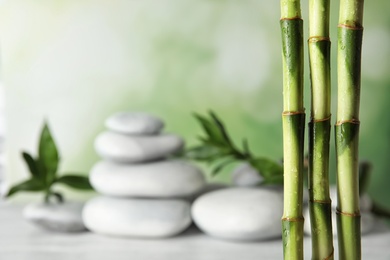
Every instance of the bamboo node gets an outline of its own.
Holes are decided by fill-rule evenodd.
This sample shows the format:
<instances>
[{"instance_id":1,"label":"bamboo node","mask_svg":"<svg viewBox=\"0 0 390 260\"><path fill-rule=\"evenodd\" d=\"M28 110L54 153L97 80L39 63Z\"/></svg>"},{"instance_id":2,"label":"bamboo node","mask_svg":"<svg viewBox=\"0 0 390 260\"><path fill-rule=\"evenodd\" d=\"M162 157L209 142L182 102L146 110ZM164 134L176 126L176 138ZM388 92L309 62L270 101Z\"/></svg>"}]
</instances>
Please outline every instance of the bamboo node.
<instances>
[{"instance_id":1,"label":"bamboo node","mask_svg":"<svg viewBox=\"0 0 390 260\"><path fill-rule=\"evenodd\" d=\"M311 43L319 42L321 41L325 41L330 42L330 38L329 37L319 36L312 36L308 38L308 42Z\"/></svg>"},{"instance_id":2,"label":"bamboo node","mask_svg":"<svg viewBox=\"0 0 390 260\"><path fill-rule=\"evenodd\" d=\"M363 26L360 25L354 26L349 25L345 24L338 24L339 29L340 28L344 28L354 30L362 30L364 29Z\"/></svg>"},{"instance_id":3,"label":"bamboo node","mask_svg":"<svg viewBox=\"0 0 390 260\"><path fill-rule=\"evenodd\" d=\"M360 214L360 212L355 213L351 213L343 212L338 209L336 209L336 214L341 215L347 216L350 217L358 217L362 216Z\"/></svg>"},{"instance_id":4,"label":"bamboo node","mask_svg":"<svg viewBox=\"0 0 390 260\"><path fill-rule=\"evenodd\" d=\"M328 117L321 119L314 119L312 116L311 120L313 123L322 122L331 120L331 115L328 116Z\"/></svg>"},{"instance_id":5,"label":"bamboo node","mask_svg":"<svg viewBox=\"0 0 390 260\"><path fill-rule=\"evenodd\" d=\"M360 121L357 119L353 119L349 120L343 120L337 121L335 125L337 126L341 125L345 123L349 123L357 125L360 125Z\"/></svg>"},{"instance_id":6,"label":"bamboo node","mask_svg":"<svg viewBox=\"0 0 390 260\"><path fill-rule=\"evenodd\" d=\"M279 20L282 21L295 20L299 20L303 21L303 19L301 17L297 16L295 17L284 17Z\"/></svg>"},{"instance_id":7,"label":"bamboo node","mask_svg":"<svg viewBox=\"0 0 390 260\"><path fill-rule=\"evenodd\" d=\"M303 111L285 111L281 114L284 116L297 115L301 114L305 114L305 113L304 109Z\"/></svg>"},{"instance_id":8,"label":"bamboo node","mask_svg":"<svg viewBox=\"0 0 390 260\"><path fill-rule=\"evenodd\" d=\"M311 203L328 204L331 204L331 200L310 200Z\"/></svg>"},{"instance_id":9,"label":"bamboo node","mask_svg":"<svg viewBox=\"0 0 390 260\"><path fill-rule=\"evenodd\" d=\"M295 222L304 222L304 218L302 217L298 217L292 218L288 217L284 217L283 219L282 217L282 221Z\"/></svg>"},{"instance_id":10,"label":"bamboo node","mask_svg":"<svg viewBox=\"0 0 390 260\"><path fill-rule=\"evenodd\" d=\"M334 249L332 246L332 253L331 251L330 255L323 259L324 260L329 260L334 258Z\"/></svg>"}]
</instances>

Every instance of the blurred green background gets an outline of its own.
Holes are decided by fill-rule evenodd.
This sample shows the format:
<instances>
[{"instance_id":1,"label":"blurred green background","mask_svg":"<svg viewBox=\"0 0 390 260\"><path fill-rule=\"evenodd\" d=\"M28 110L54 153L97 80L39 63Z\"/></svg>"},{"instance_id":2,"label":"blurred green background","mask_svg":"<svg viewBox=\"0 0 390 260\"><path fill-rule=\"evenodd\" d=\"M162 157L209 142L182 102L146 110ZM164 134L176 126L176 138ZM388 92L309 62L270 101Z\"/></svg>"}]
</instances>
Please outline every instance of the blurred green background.
<instances>
[{"instance_id":1,"label":"blurred green background","mask_svg":"<svg viewBox=\"0 0 390 260\"><path fill-rule=\"evenodd\" d=\"M142 1L70 0L13 0L0 3L0 21L2 77L6 95L6 121L7 179L13 183L26 177L27 172L19 154L22 149L35 152L39 132L44 119L48 119L60 148L63 160L62 171L74 171L87 172L98 159L93 149L93 138L104 129L103 120L114 112L122 110L147 111L162 117L166 122L166 130L184 136L188 144L194 144L200 129L191 114L194 110L200 114L212 109L223 119L235 140L247 137L256 154L279 160L282 156L281 114L282 110L282 88L281 49L279 25L279 1L249 0L146 0ZM370 160L374 165L369 193L380 204L390 206L390 117L386 114L390 107L390 15L390 2L386 0L366 1L362 78L360 158ZM336 81L336 37L338 1L332 1L331 23L333 44L332 109L335 121ZM306 69L306 110L310 111L309 73ZM229 181L229 171L215 178L215 181ZM335 181L334 148L332 140L332 180ZM307 20L307 1L303 1L303 17Z\"/></svg>"}]
</instances>

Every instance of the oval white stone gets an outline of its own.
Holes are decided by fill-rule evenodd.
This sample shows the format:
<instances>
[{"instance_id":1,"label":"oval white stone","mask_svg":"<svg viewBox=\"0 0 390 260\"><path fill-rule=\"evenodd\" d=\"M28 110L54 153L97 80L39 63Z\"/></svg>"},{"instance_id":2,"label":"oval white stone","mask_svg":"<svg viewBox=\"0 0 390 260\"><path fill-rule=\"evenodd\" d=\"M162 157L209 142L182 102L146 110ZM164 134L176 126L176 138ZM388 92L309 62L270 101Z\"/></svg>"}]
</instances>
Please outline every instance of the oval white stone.
<instances>
[{"instance_id":1,"label":"oval white stone","mask_svg":"<svg viewBox=\"0 0 390 260\"><path fill-rule=\"evenodd\" d=\"M151 162L146 164L117 164L106 161L102 161L96 164L91 171L90 176L90 181L95 190L106 195L126 197L132 196L141 197L182 197L194 195L202 190L205 185L205 179L202 173L198 168L183 161L176 160Z\"/></svg>"},{"instance_id":2,"label":"oval white stone","mask_svg":"<svg viewBox=\"0 0 390 260\"><path fill-rule=\"evenodd\" d=\"M82 215L83 203L71 202L65 202L63 203L33 203L26 206L23 212L24 217L29 221L43 228L54 231L63 232L78 232L86 230L82 220Z\"/></svg>"},{"instance_id":3,"label":"oval white stone","mask_svg":"<svg viewBox=\"0 0 390 260\"><path fill-rule=\"evenodd\" d=\"M168 237L176 235L182 232L191 224L190 209L189 203L183 200L172 200L133 199L113 198L101 196L93 199L87 202L83 211L83 219L87 228L94 232L108 235L117 236L136 237L151 238Z\"/></svg>"},{"instance_id":4,"label":"oval white stone","mask_svg":"<svg viewBox=\"0 0 390 260\"><path fill-rule=\"evenodd\" d=\"M112 131L119 133L133 135L152 135L160 133L164 126L164 122L160 119L152 115L146 113L138 112L120 112L111 116L107 119L105 123L106 127Z\"/></svg>"},{"instance_id":5,"label":"oval white stone","mask_svg":"<svg viewBox=\"0 0 390 260\"><path fill-rule=\"evenodd\" d=\"M160 159L177 152L181 150L184 144L183 139L176 135L170 134L166 134L154 136L130 136L109 132L103 132L95 139L95 149L98 154L105 159L123 163L135 163Z\"/></svg>"},{"instance_id":6,"label":"oval white stone","mask_svg":"<svg viewBox=\"0 0 390 260\"><path fill-rule=\"evenodd\" d=\"M272 238L281 236L281 219L283 211L283 199L281 193L271 189L263 188L229 188L205 194L194 201L192 208L192 216L194 221L199 228L206 233L212 236L224 239L247 241Z\"/></svg>"},{"instance_id":7,"label":"oval white stone","mask_svg":"<svg viewBox=\"0 0 390 260\"><path fill-rule=\"evenodd\" d=\"M232 175L232 181L233 185L238 186L246 187L255 186L259 185L263 180L263 178L256 169L255 169L248 163L244 163L242 164L241 164L233 170Z\"/></svg>"}]
</instances>

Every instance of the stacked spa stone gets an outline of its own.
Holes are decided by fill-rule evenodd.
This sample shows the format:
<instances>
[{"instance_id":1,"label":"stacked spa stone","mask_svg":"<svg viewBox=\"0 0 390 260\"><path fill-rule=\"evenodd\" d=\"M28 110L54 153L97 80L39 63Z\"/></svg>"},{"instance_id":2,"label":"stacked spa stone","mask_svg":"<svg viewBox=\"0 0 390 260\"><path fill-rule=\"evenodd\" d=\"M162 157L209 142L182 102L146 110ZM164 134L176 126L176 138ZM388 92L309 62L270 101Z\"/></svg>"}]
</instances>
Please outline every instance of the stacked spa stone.
<instances>
[{"instance_id":1,"label":"stacked spa stone","mask_svg":"<svg viewBox=\"0 0 390 260\"><path fill-rule=\"evenodd\" d=\"M183 146L183 139L176 135L160 133L165 124L158 118L144 113L124 113L113 114L106 122L107 131L100 134L95 141L96 152L104 159L94 166L90 174L90 181L95 190L103 195L93 199L86 204L83 211L83 219L86 227L92 231L103 234L120 236L153 238L173 236L182 232L191 224L191 218L189 198L200 192L204 188L205 180L200 170L184 161L176 159L168 159L171 155L180 151Z\"/></svg>"}]
</instances>

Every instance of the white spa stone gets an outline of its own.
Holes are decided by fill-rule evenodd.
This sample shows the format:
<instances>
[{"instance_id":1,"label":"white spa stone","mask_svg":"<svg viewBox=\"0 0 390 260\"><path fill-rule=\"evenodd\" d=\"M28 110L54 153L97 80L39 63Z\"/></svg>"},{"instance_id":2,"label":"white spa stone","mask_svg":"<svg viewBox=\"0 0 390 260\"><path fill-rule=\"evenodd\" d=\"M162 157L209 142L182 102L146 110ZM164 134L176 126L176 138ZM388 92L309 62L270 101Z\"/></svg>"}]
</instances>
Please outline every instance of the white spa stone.
<instances>
[{"instance_id":1,"label":"white spa stone","mask_svg":"<svg viewBox=\"0 0 390 260\"><path fill-rule=\"evenodd\" d=\"M109 117L105 122L106 127L110 130L119 133L131 135L152 135L159 134L164 126L164 122L160 119L152 115L146 113L140 112L119 112Z\"/></svg>"},{"instance_id":2,"label":"white spa stone","mask_svg":"<svg viewBox=\"0 0 390 260\"><path fill-rule=\"evenodd\" d=\"M225 189L231 187L231 186L226 184L220 183L206 183L204 187L198 192L194 194L191 196L187 196L186 199L190 202L192 203L193 202L199 197L207 193L213 192L218 190Z\"/></svg>"},{"instance_id":3,"label":"white spa stone","mask_svg":"<svg viewBox=\"0 0 390 260\"><path fill-rule=\"evenodd\" d=\"M230 187L231 187L226 184L220 183L214 183L210 182L212 183L206 183L206 184L203 188L203 189L199 191L196 195L196 197L199 197L207 193L213 192L219 190L226 189Z\"/></svg>"},{"instance_id":4,"label":"white spa stone","mask_svg":"<svg viewBox=\"0 0 390 260\"><path fill-rule=\"evenodd\" d=\"M38 226L52 231L63 232L78 232L86 230L82 220L82 215L83 203L71 202L65 202L63 203L33 203L26 206L23 212L24 217L29 221Z\"/></svg>"},{"instance_id":5,"label":"white spa stone","mask_svg":"<svg viewBox=\"0 0 390 260\"><path fill-rule=\"evenodd\" d=\"M95 190L102 194L106 195L122 197L155 197L159 198L178 197L188 197L200 192L205 186L205 179L200 169L186 162L179 160L168 160L166 161L159 161L142 164L119 164L106 161L98 162L92 169L90 173L90 181Z\"/></svg>"},{"instance_id":6,"label":"white spa stone","mask_svg":"<svg viewBox=\"0 0 390 260\"><path fill-rule=\"evenodd\" d=\"M248 163L243 163L236 167L233 171L231 176L233 185L238 186L245 187L256 186L260 184L263 180L263 178L256 169L255 169Z\"/></svg>"},{"instance_id":7,"label":"white spa stone","mask_svg":"<svg viewBox=\"0 0 390 260\"><path fill-rule=\"evenodd\" d=\"M83 212L83 219L85 224L88 229L94 232L107 235L130 237L153 238L170 237L178 234L184 231L191 223L190 208L190 204L184 200L170 199L161 199L157 200L149 199L129 199L105 197L101 196L88 201L85 206Z\"/></svg>"},{"instance_id":8,"label":"white spa stone","mask_svg":"<svg viewBox=\"0 0 390 260\"><path fill-rule=\"evenodd\" d=\"M195 223L202 231L214 237L231 240L248 241L269 239L281 236L281 224L280 220L283 212L283 200L282 193L273 189L261 188L228 188L204 194L197 199L192 206L192 216Z\"/></svg>"},{"instance_id":9,"label":"white spa stone","mask_svg":"<svg viewBox=\"0 0 390 260\"><path fill-rule=\"evenodd\" d=\"M95 147L96 151L102 158L113 161L123 163L136 163L161 159L180 151L184 144L183 139L176 135L170 134L165 134L153 136L128 136L121 134L110 132L103 132L95 139Z\"/></svg>"}]
</instances>

